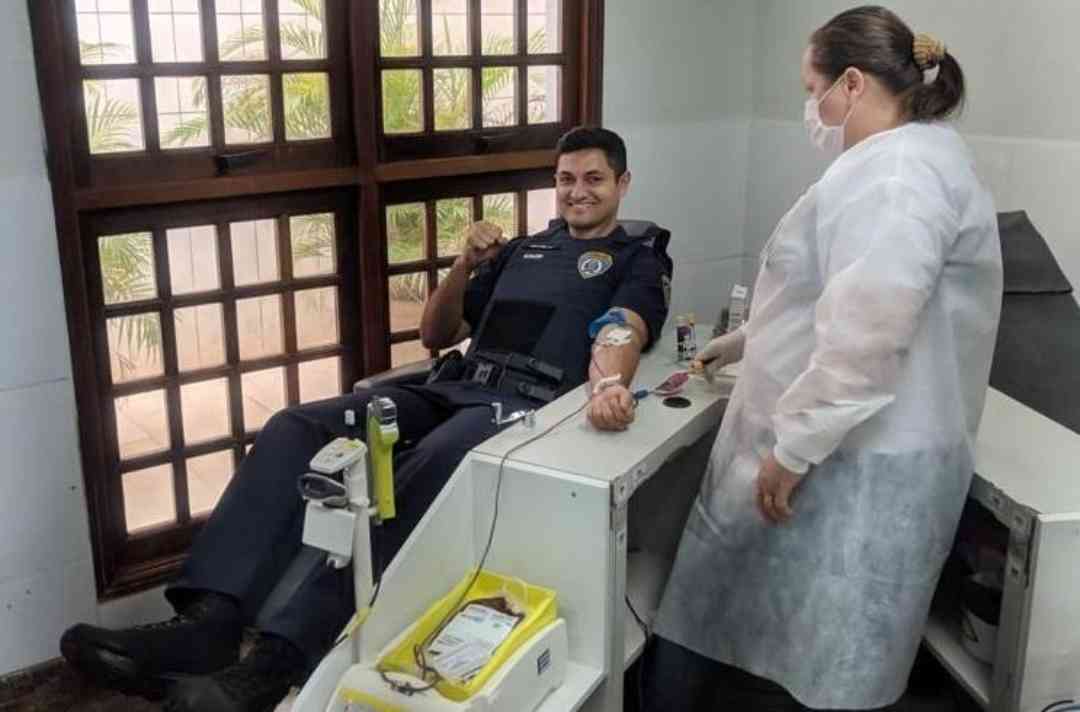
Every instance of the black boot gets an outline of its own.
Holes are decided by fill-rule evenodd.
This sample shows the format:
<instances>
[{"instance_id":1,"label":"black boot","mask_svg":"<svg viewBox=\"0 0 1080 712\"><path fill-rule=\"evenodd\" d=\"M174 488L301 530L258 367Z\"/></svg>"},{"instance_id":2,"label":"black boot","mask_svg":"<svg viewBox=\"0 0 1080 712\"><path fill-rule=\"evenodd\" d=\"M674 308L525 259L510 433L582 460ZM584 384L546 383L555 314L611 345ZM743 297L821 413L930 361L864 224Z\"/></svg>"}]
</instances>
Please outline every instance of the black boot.
<instances>
[{"instance_id":1,"label":"black boot","mask_svg":"<svg viewBox=\"0 0 1080 712\"><path fill-rule=\"evenodd\" d=\"M293 686L302 682L308 664L303 653L290 642L277 636L261 635L250 652L239 662L212 675L186 679L178 682L171 690L163 706L164 712L264 712L273 710Z\"/></svg>"},{"instance_id":2,"label":"black boot","mask_svg":"<svg viewBox=\"0 0 1080 712\"><path fill-rule=\"evenodd\" d=\"M167 621L118 630L111 630L85 624L76 625L63 634L60 645L63 656L70 664L103 686L152 699L162 699L172 683L185 676L204 675L223 669L236 660L242 631L240 609L231 597L211 592L200 592L177 616Z\"/></svg>"}]
</instances>

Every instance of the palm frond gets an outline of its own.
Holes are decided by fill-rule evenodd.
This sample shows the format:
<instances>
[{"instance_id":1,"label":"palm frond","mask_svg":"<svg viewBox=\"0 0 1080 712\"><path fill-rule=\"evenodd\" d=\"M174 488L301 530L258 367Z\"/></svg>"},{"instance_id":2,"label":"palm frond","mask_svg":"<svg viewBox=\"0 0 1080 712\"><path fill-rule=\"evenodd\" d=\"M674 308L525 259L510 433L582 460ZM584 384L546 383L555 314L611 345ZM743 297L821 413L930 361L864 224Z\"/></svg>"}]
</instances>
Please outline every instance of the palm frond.
<instances>
[{"instance_id":1,"label":"palm frond","mask_svg":"<svg viewBox=\"0 0 1080 712\"><path fill-rule=\"evenodd\" d=\"M256 25L245 29L230 36L221 44L219 52L222 60L228 60L242 58L247 47L262 45L266 39L263 26Z\"/></svg>"},{"instance_id":2,"label":"palm frond","mask_svg":"<svg viewBox=\"0 0 1080 712\"><path fill-rule=\"evenodd\" d=\"M280 30L282 45L294 51L289 55L295 58L320 58L326 56L324 33L320 30L309 29L296 22L290 22L281 25Z\"/></svg>"},{"instance_id":3,"label":"palm frond","mask_svg":"<svg viewBox=\"0 0 1080 712\"><path fill-rule=\"evenodd\" d=\"M168 148L180 147L204 138L208 135L208 121L204 114L181 122L174 127L160 139L162 146Z\"/></svg>"},{"instance_id":4,"label":"palm frond","mask_svg":"<svg viewBox=\"0 0 1080 712\"><path fill-rule=\"evenodd\" d=\"M79 41L80 59L82 64L105 64L107 59L126 59L132 50L128 45L110 42L92 43Z\"/></svg>"},{"instance_id":5,"label":"palm frond","mask_svg":"<svg viewBox=\"0 0 1080 712\"><path fill-rule=\"evenodd\" d=\"M90 153L102 153L135 150L139 146L131 139L138 125L139 115L133 104L122 100L107 97L95 82L85 82L84 86L90 149Z\"/></svg>"}]
</instances>

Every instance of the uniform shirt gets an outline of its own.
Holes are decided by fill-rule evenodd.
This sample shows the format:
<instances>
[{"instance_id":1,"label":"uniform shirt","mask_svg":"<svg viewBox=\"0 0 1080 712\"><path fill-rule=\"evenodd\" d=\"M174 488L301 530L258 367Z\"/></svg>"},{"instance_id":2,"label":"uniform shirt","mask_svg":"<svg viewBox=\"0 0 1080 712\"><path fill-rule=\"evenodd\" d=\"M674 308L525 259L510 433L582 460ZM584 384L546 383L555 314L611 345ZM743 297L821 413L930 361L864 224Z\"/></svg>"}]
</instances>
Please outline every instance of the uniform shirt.
<instances>
[{"instance_id":1,"label":"uniform shirt","mask_svg":"<svg viewBox=\"0 0 1080 712\"><path fill-rule=\"evenodd\" d=\"M620 227L604 238L574 239L563 222L542 233L510 242L498 255L477 267L465 293L464 316L473 333L470 350L497 348L522 352L565 370L564 390L587 380L592 343L588 335L588 324L614 306L629 309L641 316L649 329L647 349L661 331L668 309L664 283L670 279L668 270L647 240L635 240Z\"/></svg>"}]
</instances>

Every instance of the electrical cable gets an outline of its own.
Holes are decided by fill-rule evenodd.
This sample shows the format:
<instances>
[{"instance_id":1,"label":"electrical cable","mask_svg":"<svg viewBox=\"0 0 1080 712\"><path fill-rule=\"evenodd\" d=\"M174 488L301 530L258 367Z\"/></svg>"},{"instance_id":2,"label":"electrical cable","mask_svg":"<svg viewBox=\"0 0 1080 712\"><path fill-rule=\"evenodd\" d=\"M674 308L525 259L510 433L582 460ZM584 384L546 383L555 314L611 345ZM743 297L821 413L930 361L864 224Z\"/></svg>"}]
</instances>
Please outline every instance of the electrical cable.
<instances>
[{"instance_id":1,"label":"electrical cable","mask_svg":"<svg viewBox=\"0 0 1080 712\"><path fill-rule=\"evenodd\" d=\"M651 632L648 626L637 612L633 605L628 592L625 596L626 604L644 635L644 644L641 655L638 660L637 679L638 696L637 701L637 705L639 712L642 710L644 697L644 662L646 653L651 636Z\"/></svg>"},{"instance_id":2,"label":"electrical cable","mask_svg":"<svg viewBox=\"0 0 1080 712\"><path fill-rule=\"evenodd\" d=\"M498 521L500 496L505 464L511 455L549 435L559 426L581 413L592 399L587 397L584 403L570 413L558 420L542 432L508 449L500 460L496 477L496 485L492 519L484 550L470 581L452 607L448 609L447 613L420 644L414 647L414 656L422 677L433 672L434 680L422 688L395 682L382 673L383 679L397 691L410 695L425 691L436 686L441 679L441 675L435 670L427 665L424 650L445 626L452 616L456 615L478 578L490 553Z\"/></svg>"}]
</instances>

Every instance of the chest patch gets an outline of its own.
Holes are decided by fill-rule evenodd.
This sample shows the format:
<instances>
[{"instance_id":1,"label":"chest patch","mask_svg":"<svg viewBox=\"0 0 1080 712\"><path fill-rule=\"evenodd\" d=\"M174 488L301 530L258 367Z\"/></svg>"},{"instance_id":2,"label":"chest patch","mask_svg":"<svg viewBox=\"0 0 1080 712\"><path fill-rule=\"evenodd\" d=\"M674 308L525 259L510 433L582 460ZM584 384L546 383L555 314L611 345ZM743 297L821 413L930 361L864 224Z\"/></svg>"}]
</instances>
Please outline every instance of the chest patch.
<instances>
[{"instance_id":1,"label":"chest patch","mask_svg":"<svg viewBox=\"0 0 1080 712\"><path fill-rule=\"evenodd\" d=\"M542 253L524 253L523 259L528 260L541 260L546 256Z\"/></svg>"},{"instance_id":2,"label":"chest patch","mask_svg":"<svg viewBox=\"0 0 1080 712\"><path fill-rule=\"evenodd\" d=\"M590 279L601 275L608 271L613 265L613 257L609 253L598 251L588 251L580 256L578 262L578 267L579 273L583 279Z\"/></svg>"}]
</instances>

